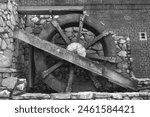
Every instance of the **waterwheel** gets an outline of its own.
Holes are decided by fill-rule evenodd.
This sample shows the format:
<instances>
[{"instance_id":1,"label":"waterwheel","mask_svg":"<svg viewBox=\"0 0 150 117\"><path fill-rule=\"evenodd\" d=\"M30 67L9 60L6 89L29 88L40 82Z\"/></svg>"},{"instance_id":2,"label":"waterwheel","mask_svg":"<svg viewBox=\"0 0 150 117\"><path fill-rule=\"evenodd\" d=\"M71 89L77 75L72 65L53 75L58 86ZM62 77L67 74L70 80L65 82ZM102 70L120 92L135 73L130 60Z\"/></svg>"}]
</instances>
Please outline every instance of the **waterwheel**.
<instances>
[{"instance_id":1,"label":"waterwheel","mask_svg":"<svg viewBox=\"0 0 150 117\"><path fill-rule=\"evenodd\" d=\"M94 41L98 35L102 34L106 29L105 25L101 23L97 20L89 16L86 16L78 14L68 14L70 15L65 15L61 16L53 22L43 26L43 30L39 36L41 39L46 40L61 47L79 55L80 56L85 57L99 64L107 64L107 61L104 60L105 57L114 57L116 52L114 42L112 38L112 34L107 34L106 36L102 37L96 41ZM54 90L57 92L69 92L90 91L97 91L98 88L100 88L100 83L97 79L97 75L94 74L89 71L86 70L66 61L62 59L56 57L50 54L39 49L35 48L34 51L34 59L36 71L36 81L44 82L49 88ZM41 74L47 72L48 69L49 73L49 74L45 75L43 80Z\"/></svg>"}]
</instances>

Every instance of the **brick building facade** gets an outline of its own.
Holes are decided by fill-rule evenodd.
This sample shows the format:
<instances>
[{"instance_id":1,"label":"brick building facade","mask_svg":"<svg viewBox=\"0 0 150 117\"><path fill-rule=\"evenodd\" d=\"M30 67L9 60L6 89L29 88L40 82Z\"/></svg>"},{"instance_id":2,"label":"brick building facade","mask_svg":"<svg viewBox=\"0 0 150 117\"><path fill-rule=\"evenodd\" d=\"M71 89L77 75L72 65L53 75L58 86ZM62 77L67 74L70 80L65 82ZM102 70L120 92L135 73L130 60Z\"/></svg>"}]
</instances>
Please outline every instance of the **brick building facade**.
<instances>
[{"instance_id":1,"label":"brick building facade","mask_svg":"<svg viewBox=\"0 0 150 117\"><path fill-rule=\"evenodd\" d=\"M149 41L150 33L149 25L150 17L149 18L150 11L150 7L149 9L150 1L148 0L131 0L127 1L119 0L20 0L20 5L32 5L30 6L39 5L65 5L80 5L85 7L85 10L87 10L89 14L98 19L106 25L107 27L112 29L117 35L122 36L126 36L130 38L131 40L131 55L133 59L132 68L135 77L140 78L149 78L150 76L150 71L149 73L150 65L150 54L149 50L150 46L150 39ZM147 39L145 40L141 40L140 38L140 34L142 33L146 34Z\"/></svg>"}]
</instances>

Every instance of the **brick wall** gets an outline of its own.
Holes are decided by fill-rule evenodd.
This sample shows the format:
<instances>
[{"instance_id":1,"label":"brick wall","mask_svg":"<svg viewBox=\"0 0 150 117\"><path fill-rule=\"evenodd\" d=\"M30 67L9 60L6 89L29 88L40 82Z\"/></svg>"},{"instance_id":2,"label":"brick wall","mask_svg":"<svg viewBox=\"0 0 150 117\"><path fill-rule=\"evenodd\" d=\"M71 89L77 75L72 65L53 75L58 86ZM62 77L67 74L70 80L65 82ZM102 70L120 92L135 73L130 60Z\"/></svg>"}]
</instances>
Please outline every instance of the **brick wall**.
<instances>
[{"instance_id":1,"label":"brick wall","mask_svg":"<svg viewBox=\"0 0 150 117\"><path fill-rule=\"evenodd\" d=\"M149 40L150 34L150 27L149 29L150 23L149 24L150 18L150 13L149 9L150 1L148 0L130 0L126 1L122 0L43 0L21 0L20 5L81 5L85 7L89 14L98 19L106 25L106 27L111 28L117 35L122 36L129 37L131 40L131 55L133 59L132 70L134 74L135 77L140 78L150 78L150 71L149 73L150 66L150 62L149 64L150 59L150 55L149 51L150 45L150 38ZM145 41L140 41L139 36L140 31L141 32L146 32L147 34L147 40Z\"/></svg>"}]
</instances>

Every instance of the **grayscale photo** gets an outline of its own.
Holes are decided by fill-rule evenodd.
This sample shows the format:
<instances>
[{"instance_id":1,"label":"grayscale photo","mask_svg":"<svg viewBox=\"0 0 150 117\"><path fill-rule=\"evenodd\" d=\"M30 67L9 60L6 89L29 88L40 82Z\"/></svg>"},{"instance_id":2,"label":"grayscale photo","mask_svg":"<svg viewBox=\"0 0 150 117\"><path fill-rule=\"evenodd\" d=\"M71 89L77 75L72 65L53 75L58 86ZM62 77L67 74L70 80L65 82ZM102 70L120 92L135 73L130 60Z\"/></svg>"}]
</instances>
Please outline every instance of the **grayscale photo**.
<instances>
[{"instance_id":1,"label":"grayscale photo","mask_svg":"<svg viewBox=\"0 0 150 117\"><path fill-rule=\"evenodd\" d=\"M150 19L150 0L0 0L0 100L150 100ZM18 105L15 109L15 113L19 113L23 107ZM129 106L129 113L134 113L134 106ZM86 107L78 107L79 112L85 111ZM118 108L112 107L113 111L120 111ZM93 113L100 108L96 106L94 111L90 109ZM109 113L109 105L106 109L102 108ZM63 109L68 112L66 105ZM49 110L47 109L41 112L49 112ZM57 111L57 107L53 110Z\"/></svg>"}]
</instances>

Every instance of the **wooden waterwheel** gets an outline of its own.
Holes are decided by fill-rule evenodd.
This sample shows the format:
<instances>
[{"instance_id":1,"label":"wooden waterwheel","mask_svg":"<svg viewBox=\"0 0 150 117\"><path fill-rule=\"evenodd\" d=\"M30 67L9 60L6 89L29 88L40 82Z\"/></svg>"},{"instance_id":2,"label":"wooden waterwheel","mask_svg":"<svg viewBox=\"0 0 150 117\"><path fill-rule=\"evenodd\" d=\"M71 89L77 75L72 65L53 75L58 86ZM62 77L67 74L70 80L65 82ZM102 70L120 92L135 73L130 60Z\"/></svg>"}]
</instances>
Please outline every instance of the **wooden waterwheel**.
<instances>
[{"instance_id":1,"label":"wooden waterwheel","mask_svg":"<svg viewBox=\"0 0 150 117\"><path fill-rule=\"evenodd\" d=\"M21 7L17 10L20 14L29 15L53 14L62 15L56 19L55 18L48 24L42 26L43 28L38 37L25 31L21 29L17 28L14 31L13 37L31 45L34 46L34 63L32 58L29 67L32 74L27 80L28 88L34 88L38 83L48 87L50 94L52 90L56 92L68 92L91 91L98 91L96 90L103 88L100 86L107 87L106 82L103 82L103 77L107 81L111 82L122 87L136 91L138 90L138 86L136 81L131 78L123 76L123 75L115 71L115 58L116 53L115 42L114 44L112 33L109 32L107 26L91 16L86 16L86 12L83 12L83 7L71 6L62 6L40 7L34 6L36 7ZM32 76L34 76L32 70L35 70L36 77L34 82ZM68 13L80 13L78 14L70 14ZM65 15L64 14L69 14Z\"/></svg>"},{"instance_id":2,"label":"wooden waterwheel","mask_svg":"<svg viewBox=\"0 0 150 117\"><path fill-rule=\"evenodd\" d=\"M106 57L114 57L116 51L114 42L112 38L112 34L104 32L106 28L104 25L97 20L89 16L82 15L78 14L68 14L70 15L65 15L61 16L57 19L56 19L47 25L45 25L39 37L44 40L48 41L69 51L78 55L89 59L96 63L101 64L107 64L108 60L107 61ZM38 79L40 79L50 88L56 91L57 92L69 92L90 91L97 91L97 89L99 89L101 85L96 75L89 71L74 64L57 57L41 50L35 48L34 51L34 58L37 77L37 81L42 81Z\"/></svg>"}]
</instances>

